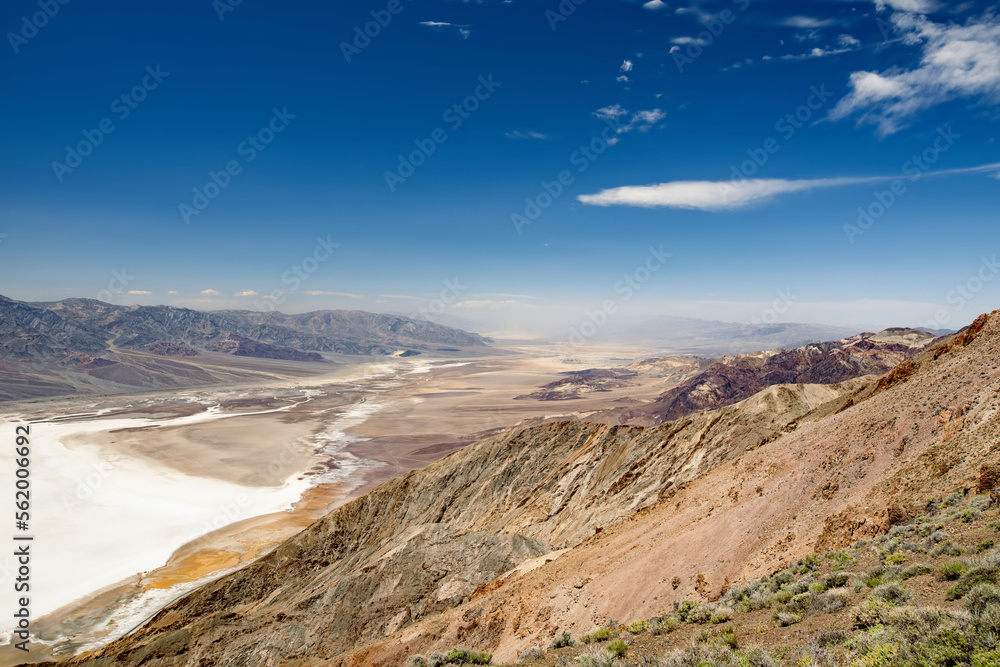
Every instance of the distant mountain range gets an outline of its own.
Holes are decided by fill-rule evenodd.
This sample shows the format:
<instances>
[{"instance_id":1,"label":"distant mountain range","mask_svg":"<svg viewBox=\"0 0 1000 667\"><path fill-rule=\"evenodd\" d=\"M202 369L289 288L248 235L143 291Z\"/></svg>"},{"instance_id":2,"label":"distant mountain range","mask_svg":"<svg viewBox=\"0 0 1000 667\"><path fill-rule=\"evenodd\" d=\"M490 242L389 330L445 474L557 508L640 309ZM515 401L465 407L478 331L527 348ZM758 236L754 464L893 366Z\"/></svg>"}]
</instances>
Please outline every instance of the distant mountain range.
<instances>
[{"instance_id":1,"label":"distant mountain range","mask_svg":"<svg viewBox=\"0 0 1000 667\"><path fill-rule=\"evenodd\" d=\"M278 312L230 311L205 312L167 306L118 306L91 299L69 299L55 302L27 303L0 296L0 400L77 393L83 384L97 383L92 389L113 391L128 387L158 387L213 382L211 371L182 361L209 351L238 357L303 362L324 362L323 354L362 355L412 355L425 351L486 346L491 340L476 334L422 320L350 310L322 311L291 315Z\"/></svg>"},{"instance_id":2,"label":"distant mountain range","mask_svg":"<svg viewBox=\"0 0 1000 667\"><path fill-rule=\"evenodd\" d=\"M619 408L588 417L588 421L616 424L632 424L655 425L683 417L692 413L715 409L739 402L770 386L785 384L833 384L868 375L882 375L939 339L934 334L914 329L892 328L876 333L863 333L839 340L811 344L789 350L782 349L725 357L665 392L653 402L639 407Z\"/></svg>"}]
</instances>

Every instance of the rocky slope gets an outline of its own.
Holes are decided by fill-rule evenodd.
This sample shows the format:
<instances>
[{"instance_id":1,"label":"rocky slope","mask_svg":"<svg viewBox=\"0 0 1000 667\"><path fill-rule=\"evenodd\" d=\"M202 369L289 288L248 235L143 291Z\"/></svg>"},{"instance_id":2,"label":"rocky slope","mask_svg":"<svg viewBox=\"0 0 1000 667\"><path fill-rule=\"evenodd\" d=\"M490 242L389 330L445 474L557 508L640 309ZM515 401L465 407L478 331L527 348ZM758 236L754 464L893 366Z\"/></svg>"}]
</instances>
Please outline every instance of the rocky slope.
<instances>
[{"instance_id":1,"label":"rocky slope","mask_svg":"<svg viewBox=\"0 0 1000 667\"><path fill-rule=\"evenodd\" d=\"M652 403L642 406L616 409L587 418L605 423L658 424L695 412L713 409L740 401L771 385L791 383L807 383L830 384L866 375L885 373L935 340L935 335L912 329L888 329L878 333L864 333L836 341L815 343L790 350L782 349L723 358L703 371L667 391Z\"/></svg>"}]
</instances>

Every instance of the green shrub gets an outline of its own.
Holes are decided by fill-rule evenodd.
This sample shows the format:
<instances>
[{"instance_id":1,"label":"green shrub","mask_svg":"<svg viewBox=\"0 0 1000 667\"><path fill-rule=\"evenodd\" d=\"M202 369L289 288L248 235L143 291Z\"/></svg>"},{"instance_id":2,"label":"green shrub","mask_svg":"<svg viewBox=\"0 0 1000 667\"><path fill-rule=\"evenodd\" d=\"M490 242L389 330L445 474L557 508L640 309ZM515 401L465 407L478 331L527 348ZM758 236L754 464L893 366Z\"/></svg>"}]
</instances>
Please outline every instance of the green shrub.
<instances>
[{"instance_id":1,"label":"green shrub","mask_svg":"<svg viewBox=\"0 0 1000 667\"><path fill-rule=\"evenodd\" d=\"M895 644L887 644L883 643L875 646L861 657L851 663L851 667L893 667L897 664L895 660L898 648Z\"/></svg>"},{"instance_id":2,"label":"green shrub","mask_svg":"<svg viewBox=\"0 0 1000 667\"><path fill-rule=\"evenodd\" d=\"M609 643L606 648L611 655L618 658L624 657L628 650L628 645L620 638Z\"/></svg>"},{"instance_id":3,"label":"green shrub","mask_svg":"<svg viewBox=\"0 0 1000 667\"><path fill-rule=\"evenodd\" d=\"M591 636L594 642L602 642L610 639L617 634L608 627L601 627L594 631Z\"/></svg>"},{"instance_id":4,"label":"green shrub","mask_svg":"<svg viewBox=\"0 0 1000 667\"><path fill-rule=\"evenodd\" d=\"M872 597L893 605L902 604L909 600L912 595L905 587L896 582L891 582L882 584L875 588L872 593Z\"/></svg>"},{"instance_id":5,"label":"green shrub","mask_svg":"<svg viewBox=\"0 0 1000 667\"><path fill-rule=\"evenodd\" d=\"M826 588L840 588L845 586L848 584L850 577L849 573L845 572L838 572L827 575L824 581Z\"/></svg>"},{"instance_id":6,"label":"green shrub","mask_svg":"<svg viewBox=\"0 0 1000 667\"><path fill-rule=\"evenodd\" d=\"M976 554L982 553L989 550L993 548L995 543L993 539L979 543L976 548Z\"/></svg>"},{"instance_id":7,"label":"green shrub","mask_svg":"<svg viewBox=\"0 0 1000 667\"><path fill-rule=\"evenodd\" d=\"M565 631L560 634L555 636L550 644L550 648L554 649L558 649L566 647L571 647L575 645L575 642L568 631Z\"/></svg>"},{"instance_id":8,"label":"green shrub","mask_svg":"<svg viewBox=\"0 0 1000 667\"><path fill-rule=\"evenodd\" d=\"M490 653L472 651L460 648L453 648L447 655L445 659L445 664L455 664L462 665L466 664L479 665L485 665L490 664L492 657Z\"/></svg>"},{"instance_id":9,"label":"green shrub","mask_svg":"<svg viewBox=\"0 0 1000 667\"><path fill-rule=\"evenodd\" d=\"M774 620L782 627L786 627L797 623L802 620L802 615L784 611L779 611L774 614Z\"/></svg>"},{"instance_id":10,"label":"green shrub","mask_svg":"<svg viewBox=\"0 0 1000 667\"><path fill-rule=\"evenodd\" d=\"M644 620L640 620L632 623L628 626L628 630L633 634L640 634L648 630L650 625L648 621Z\"/></svg>"},{"instance_id":11,"label":"green shrub","mask_svg":"<svg viewBox=\"0 0 1000 667\"><path fill-rule=\"evenodd\" d=\"M786 589L782 589L784 590L779 591L772 596L772 601L778 603L784 604L791 600L794 595L793 591Z\"/></svg>"},{"instance_id":12,"label":"green shrub","mask_svg":"<svg viewBox=\"0 0 1000 667\"><path fill-rule=\"evenodd\" d=\"M898 565L903 563L907 559L904 553L898 551L885 557L885 563L890 564Z\"/></svg>"},{"instance_id":13,"label":"green shrub","mask_svg":"<svg viewBox=\"0 0 1000 667\"><path fill-rule=\"evenodd\" d=\"M860 629L864 629L883 624L891 607L885 601L870 598L852 609L851 613L853 618L855 628Z\"/></svg>"},{"instance_id":14,"label":"green shrub","mask_svg":"<svg viewBox=\"0 0 1000 667\"><path fill-rule=\"evenodd\" d=\"M807 591L793 596L788 602L785 609L792 612L801 612L808 608L811 596Z\"/></svg>"},{"instance_id":15,"label":"green shrub","mask_svg":"<svg viewBox=\"0 0 1000 667\"><path fill-rule=\"evenodd\" d=\"M988 583L978 583L969 590L965 597L965 602L966 606L970 612L976 615L981 615L989 605L994 604L1000 605L1000 589Z\"/></svg>"},{"instance_id":16,"label":"green shrub","mask_svg":"<svg viewBox=\"0 0 1000 667\"><path fill-rule=\"evenodd\" d=\"M686 599L678 603L675 603L675 610L682 622L689 622L689 618L691 614L699 605L693 601Z\"/></svg>"},{"instance_id":17,"label":"green shrub","mask_svg":"<svg viewBox=\"0 0 1000 667\"><path fill-rule=\"evenodd\" d=\"M845 588L832 589L813 597L810 601L810 605L812 609L820 613L833 613L845 607L850 593Z\"/></svg>"},{"instance_id":18,"label":"green shrub","mask_svg":"<svg viewBox=\"0 0 1000 667\"><path fill-rule=\"evenodd\" d=\"M997 583L999 567L987 564L977 565L966 571L955 585L947 592L946 599L953 600L961 598L975 586L981 583Z\"/></svg>"},{"instance_id":19,"label":"green shrub","mask_svg":"<svg viewBox=\"0 0 1000 667\"><path fill-rule=\"evenodd\" d=\"M903 570L900 577L904 580L918 576L929 574L932 572L932 568L927 563L919 563L910 566Z\"/></svg>"},{"instance_id":20,"label":"green shrub","mask_svg":"<svg viewBox=\"0 0 1000 667\"><path fill-rule=\"evenodd\" d=\"M972 667L1000 667L1000 648L987 651L977 651L973 653L971 660Z\"/></svg>"},{"instance_id":21,"label":"green shrub","mask_svg":"<svg viewBox=\"0 0 1000 667\"><path fill-rule=\"evenodd\" d=\"M417 654L410 657L409 661L407 663L407 667L427 667L428 665L426 658L422 655Z\"/></svg>"},{"instance_id":22,"label":"green shrub","mask_svg":"<svg viewBox=\"0 0 1000 667\"><path fill-rule=\"evenodd\" d=\"M949 581L958 580L966 570L966 564L961 561L954 560L943 563L938 567L936 572L938 580L943 581Z\"/></svg>"}]
</instances>

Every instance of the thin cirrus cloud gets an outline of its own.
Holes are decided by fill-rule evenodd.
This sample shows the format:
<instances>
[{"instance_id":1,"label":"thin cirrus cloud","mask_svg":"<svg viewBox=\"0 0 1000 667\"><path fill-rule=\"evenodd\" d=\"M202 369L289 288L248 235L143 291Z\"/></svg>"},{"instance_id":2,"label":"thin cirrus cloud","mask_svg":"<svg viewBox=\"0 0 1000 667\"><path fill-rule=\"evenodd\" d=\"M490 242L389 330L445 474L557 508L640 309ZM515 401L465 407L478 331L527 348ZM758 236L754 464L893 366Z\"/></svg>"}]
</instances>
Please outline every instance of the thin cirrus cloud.
<instances>
[{"instance_id":1,"label":"thin cirrus cloud","mask_svg":"<svg viewBox=\"0 0 1000 667\"><path fill-rule=\"evenodd\" d=\"M201 291L201 294L211 296L221 296L221 292L218 291L213 289L206 289Z\"/></svg>"},{"instance_id":2,"label":"thin cirrus cloud","mask_svg":"<svg viewBox=\"0 0 1000 667\"><path fill-rule=\"evenodd\" d=\"M471 34L471 26L464 24L456 24L448 22L428 21L424 21L419 24L436 30L444 28L454 28L461 35L463 39L467 39Z\"/></svg>"},{"instance_id":3,"label":"thin cirrus cloud","mask_svg":"<svg viewBox=\"0 0 1000 667\"><path fill-rule=\"evenodd\" d=\"M332 291L313 290L309 290L304 293L311 296L338 296L350 298L360 299L367 298L363 295Z\"/></svg>"},{"instance_id":4,"label":"thin cirrus cloud","mask_svg":"<svg viewBox=\"0 0 1000 667\"><path fill-rule=\"evenodd\" d=\"M147 296L152 294L152 292L151 291L143 290L129 290L127 293L130 295L142 295Z\"/></svg>"},{"instance_id":5,"label":"thin cirrus cloud","mask_svg":"<svg viewBox=\"0 0 1000 667\"><path fill-rule=\"evenodd\" d=\"M245 290L234 293L234 297L245 297L258 296L257 292L253 290Z\"/></svg>"},{"instance_id":6,"label":"thin cirrus cloud","mask_svg":"<svg viewBox=\"0 0 1000 667\"><path fill-rule=\"evenodd\" d=\"M805 16L792 16L783 21L783 25L790 27L802 29L815 29L829 26L834 24L833 19L821 19Z\"/></svg>"},{"instance_id":7,"label":"thin cirrus cloud","mask_svg":"<svg viewBox=\"0 0 1000 667\"><path fill-rule=\"evenodd\" d=\"M576 198L583 204L601 206L621 205L650 208L665 207L716 212L737 210L768 202L782 195L850 185L878 183L898 179L898 176L849 177L814 179L750 179L726 181L676 181L650 185L621 187L604 190L595 194L581 195ZM996 172L1000 169L1000 162L986 165L924 173L923 177Z\"/></svg>"},{"instance_id":8,"label":"thin cirrus cloud","mask_svg":"<svg viewBox=\"0 0 1000 667\"><path fill-rule=\"evenodd\" d=\"M529 139L544 140L548 138L548 135L533 131L512 131L504 133L506 137L513 139Z\"/></svg>"},{"instance_id":9,"label":"thin cirrus cloud","mask_svg":"<svg viewBox=\"0 0 1000 667\"><path fill-rule=\"evenodd\" d=\"M873 124L881 136L890 135L905 127L909 119L922 110L954 100L973 99L989 104L1000 103L1000 18L990 14L968 20L964 25L937 23L924 16L911 13L897 12L890 19L905 45L921 45L922 53L918 66L908 70L866 71L853 72L849 79L850 91L830 112L829 119L837 120L856 115L859 124Z\"/></svg>"}]
</instances>

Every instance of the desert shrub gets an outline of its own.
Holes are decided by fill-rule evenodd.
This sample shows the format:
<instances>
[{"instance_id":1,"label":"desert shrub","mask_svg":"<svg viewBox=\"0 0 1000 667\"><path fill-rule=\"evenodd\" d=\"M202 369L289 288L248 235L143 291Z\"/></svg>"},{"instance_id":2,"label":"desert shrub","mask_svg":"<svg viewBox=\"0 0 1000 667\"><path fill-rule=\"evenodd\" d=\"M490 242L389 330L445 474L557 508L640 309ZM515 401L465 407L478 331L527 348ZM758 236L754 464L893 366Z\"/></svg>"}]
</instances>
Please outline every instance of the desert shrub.
<instances>
[{"instance_id":1,"label":"desert shrub","mask_svg":"<svg viewBox=\"0 0 1000 667\"><path fill-rule=\"evenodd\" d=\"M978 519L981 515L981 511L972 507L971 507L964 510L960 515L961 520L966 523L970 523Z\"/></svg>"},{"instance_id":2,"label":"desert shrub","mask_svg":"<svg viewBox=\"0 0 1000 667\"><path fill-rule=\"evenodd\" d=\"M980 495L975 497L968 503L968 507L980 511L985 511L991 506L991 501L988 495Z\"/></svg>"},{"instance_id":3,"label":"desert shrub","mask_svg":"<svg viewBox=\"0 0 1000 667\"><path fill-rule=\"evenodd\" d=\"M872 597L893 605L903 604L910 599L911 595L910 591L900 584L896 582L891 582L882 584L875 588L872 593Z\"/></svg>"},{"instance_id":4,"label":"desert shrub","mask_svg":"<svg viewBox=\"0 0 1000 667\"><path fill-rule=\"evenodd\" d=\"M879 643L874 646L860 657L852 663L852 667L889 667L897 664L895 660L898 648L895 644Z\"/></svg>"},{"instance_id":5,"label":"desert shrub","mask_svg":"<svg viewBox=\"0 0 1000 667\"><path fill-rule=\"evenodd\" d=\"M675 650L665 655L662 659L639 664L644 664L657 667L777 667L777 663L764 649L757 647L750 647L740 650L733 650L723 644L693 644L686 649Z\"/></svg>"},{"instance_id":6,"label":"desert shrub","mask_svg":"<svg viewBox=\"0 0 1000 667\"><path fill-rule=\"evenodd\" d=\"M530 648L521 653L518 659L518 664L531 661L544 659L545 655L544 651L537 647L530 647Z\"/></svg>"},{"instance_id":7,"label":"desert shrub","mask_svg":"<svg viewBox=\"0 0 1000 667\"><path fill-rule=\"evenodd\" d=\"M840 588L845 586L849 583L850 575L848 572L837 572L829 574L825 577L824 582L826 588Z\"/></svg>"},{"instance_id":8,"label":"desert shrub","mask_svg":"<svg viewBox=\"0 0 1000 667\"><path fill-rule=\"evenodd\" d=\"M777 611L774 615L774 620L782 627L786 627L797 623L802 620L802 615L786 611Z\"/></svg>"},{"instance_id":9,"label":"desert shrub","mask_svg":"<svg viewBox=\"0 0 1000 667\"><path fill-rule=\"evenodd\" d=\"M976 548L976 554L982 553L989 550L993 548L995 543L993 539L979 543Z\"/></svg>"},{"instance_id":10,"label":"desert shrub","mask_svg":"<svg viewBox=\"0 0 1000 667\"><path fill-rule=\"evenodd\" d=\"M679 602L675 602L675 610L682 622L689 622L690 614L699 606L696 602L689 600L684 600Z\"/></svg>"},{"instance_id":11,"label":"desert shrub","mask_svg":"<svg viewBox=\"0 0 1000 667\"><path fill-rule=\"evenodd\" d=\"M454 648L446 655L445 664L454 664L463 665L467 664L478 665L486 665L490 663L492 659L492 655L488 653L468 650L461 648Z\"/></svg>"},{"instance_id":12,"label":"desert shrub","mask_svg":"<svg viewBox=\"0 0 1000 667\"><path fill-rule=\"evenodd\" d=\"M1000 589L988 583L978 583L969 590L965 597L966 608L972 613L978 616L982 614L989 605L1000 605Z\"/></svg>"},{"instance_id":13,"label":"desert shrub","mask_svg":"<svg viewBox=\"0 0 1000 667\"><path fill-rule=\"evenodd\" d=\"M840 630L831 630L823 632L817 637L816 642L820 648L825 648L832 645L842 644L847 639L848 635L844 632Z\"/></svg>"},{"instance_id":14,"label":"desert shrub","mask_svg":"<svg viewBox=\"0 0 1000 667\"><path fill-rule=\"evenodd\" d=\"M978 651L974 652L971 658L971 663L972 667L1000 667L1000 648L987 651Z\"/></svg>"},{"instance_id":15,"label":"desert shrub","mask_svg":"<svg viewBox=\"0 0 1000 667\"><path fill-rule=\"evenodd\" d=\"M752 611L770 606L770 593L766 590L762 589L754 592L748 597L743 599L740 604L745 611Z\"/></svg>"},{"instance_id":16,"label":"desert shrub","mask_svg":"<svg viewBox=\"0 0 1000 667\"><path fill-rule=\"evenodd\" d=\"M811 593L805 592L793 596L786 605L785 610L793 612L801 612L808 608L810 603Z\"/></svg>"},{"instance_id":17,"label":"desert shrub","mask_svg":"<svg viewBox=\"0 0 1000 667\"><path fill-rule=\"evenodd\" d=\"M591 647L584 653L578 656L576 660L578 667L614 667L615 659L607 650L600 649L596 647Z\"/></svg>"},{"instance_id":18,"label":"desert shrub","mask_svg":"<svg viewBox=\"0 0 1000 667\"><path fill-rule=\"evenodd\" d=\"M719 637L720 643L731 649L737 649L739 645L735 632L735 630L732 625L724 627Z\"/></svg>"},{"instance_id":19,"label":"desert shrub","mask_svg":"<svg viewBox=\"0 0 1000 667\"><path fill-rule=\"evenodd\" d=\"M813 597L810 601L810 607L819 613L833 613L845 607L850 594L848 590L844 588L834 588Z\"/></svg>"},{"instance_id":20,"label":"desert shrub","mask_svg":"<svg viewBox=\"0 0 1000 667\"><path fill-rule=\"evenodd\" d=\"M714 605L708 604L703 604L697 606L689 615L689 623L705 624L711 622L715 613L715 609Z\"/></svg>"},{"instance_id":21,"label":"desert shrub","mask_svg":"<svg viewBox=\"0 0 1000 667\"><path fill-rule=\"evenodd\" d=\"M774 594L771 599L772 603L778 603L783 604L788 602L795 595L792 591L787 589L783 589Z\"/></svg>"},{"instance_id":22,"label":"desert shrub","mask_svg":"<svg viewBox=\"0 0 1000 667\"><path fill-rule=\"evenodd\" d=\"M407 667L429 667L426 658L422 655L418 654L410 657L409 661L407 663Z\"/></svg>"},{"instance_id":23,"label":"desert shrub","mask_svg":"<svg viewBox=\"0 0 1000 667\"><path fill-rule=\"evenodd\" d=\"M727 622L732 619L733 611L731 608L723 606L717 606L712 612L710 620L712 624L719 624Z\"/></svg>"},{"instance_id":24,"label":"desert shrub","mask_svg":"<svg viewBox=\"0 0 1000 667\"><path fill-rule=\"evenodd\" d=\"M926 546L931 547L944 541L948 540L948 535L944 531L938 530L930 534L925 542Z\"/></svg>"},{"instance_id":25,"label":"desert shrub","mask_svg":"<svg viewBox=\"0 0 1000 667\"><path fill-rule=\"evenodd\" d=\"M938 545L931 553L934 557L947 556L958 556L962 554L962 550L954 545L950 540L946 540Z\"/></svg>"},{"instance_id":26,"label":"desert shrub","mask_svg":"<svg viewBox=\"0 0 1000 667\"><path fill-rule=\"evenodd\" d=\"M783 571L774 575L771 579L771 581L774 586L774 590L778 590L782 586L790 583L794 581L794 577L789 571Z\"/></svg>"},{"instance_id":27,"label":"desert shrub","mask_svg":"<svg viewBox=\"0 0 1000 667\"><path fill-rule=\"evenodd\" d=\"M958 580L966 570L967 566L964 562L956 560L951 560L943 563L937 568L936 573L938 580L943 581L949 581Z\"/></svg>"},{"instance_id":28,"label":"desert shrub","mask_svg":"<svg viewBox=\"0 0 1000 667\"><path fill-rule=\"evenodd\" d=\"M593 642L602 642L610 639L617 634L614 631L607 627L601 627L594 631L591 635Z\"/></svg>"},{"instance_id":29,"label":"desert shrub","mask_svg":"<svg viewBox=\"0 0 1000 667\"><path fill-rule=\"evenodd\" d=\"M851 612L853 619L855 628L859 629L863 629L883 624L891 607L885 601L870 598L853 608Z\"/></svg>"},{"instance_id":30,"label":"desert shrub","mask_svg":"<svg viewBox=\"0 0 1000 667\"><path fill-rule=\"evenodd\" d=\"M430 654L427 659L427 663L428 667L441 667L447 663L447 655L440 652L435 651Z\"/></svg>"},{"instance_id":31,"label":"desert shrub","mask_svg":"<svg viewBox=\"0 0 1000 667\"><path fill-rule=\"evenodd\" d=\"M808 591L813 582L813 578L806 576L787 587L794 595L797 595Z\"/></svg>"},{"instance_id":32,"label":"desert shrub","mask_svg":"<svg viewBox=\"0 0 1000 667\"><path fill-rule=\"evenodd\" d=\"M563 632L555 636L550 643L550 648L557 649L574 646L575 642L568 631L563 631Z\"/></svg>"},{"instance_id":33,"label":"desert shrub","mask_svg":"<svg viewBox=\"0 0 1000 667\"><path fill-rule=\"evenodd\" d=\"M914 577L929 574L933 571L930 565L923 563L919 563L910 566L904 569L901 574L901 579L905 580Z\"/></svg>"},{"instance_id":34,"label":"desert shrub","mask_svg":"<svg viewBox=\"0 0 1000 667\"><path fill-rule=\"evenodd\" d=\"M625 656L628 650L628 646L625 641L618 639L609 643L606 647L606 649L612 656L620 658Z\"/></svg>"},{"instance_id":35,"label":"desert shrub","mask_svg":"<svg viewBox=\"0 0 1000 667\"><path fill-rule=\"evenodd\" d=\"M905 554L900 551L896 551L896 552L886 556L884 561L888 564L898 565L904 563L906 558Z\"/></svg>"},{"instance_id":36,"label":"desert shrub","mask_svg":"<svg viewBox=\"0 0 1000 667\"><path fill-rule=\"evenodd\" d=\"M946 599L951 600L960 599L972 589L976 585L982 583L996 583L1000 572L1000 568L987 562L974 566L964 572L959 580L946 594Z\"/></svg>"},{"instance_id":37,"label":"desert shrub","mask_svg":"<svg viewBox=\"0 0 1000 667\"><path fill-rule=\"evenodd\" d=\"M631 623L628 627L629 632L633 634L640 634L648 630L650 625L648 621L644 620L640 620Z\"/></svg>"}]
</instances>

